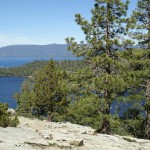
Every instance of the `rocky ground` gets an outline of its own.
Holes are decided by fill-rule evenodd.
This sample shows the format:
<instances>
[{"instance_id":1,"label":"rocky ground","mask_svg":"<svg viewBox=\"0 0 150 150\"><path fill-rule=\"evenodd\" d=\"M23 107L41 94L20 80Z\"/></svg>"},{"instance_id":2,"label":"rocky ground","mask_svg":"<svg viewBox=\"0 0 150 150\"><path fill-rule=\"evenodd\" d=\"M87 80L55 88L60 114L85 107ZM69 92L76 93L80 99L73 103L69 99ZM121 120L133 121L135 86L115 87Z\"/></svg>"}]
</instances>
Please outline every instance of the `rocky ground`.
<instances>
[{"instance_id":1,"label":"rocky ground","mask_svg":"<svg viewBox=\"0 0 150 150\"><path fill-rule=\"evenodd\" d=\"M95 134L94 130L89 127L86 127L66 122L67 123L57 123L53 122L41 121L36 119L32 119L21 117L19 117L20 124L19 124L17 128L10 128L12 127L4 128L0 128L0 150L58 150L62 149L75 150L150 150L150 142L149 140L137 139L129 137L126 137L126 141L123 137L116 135L113 136L111 135ZM130 139L130 142L127 141L127 139Z\"/></svg>"}]
</instances>

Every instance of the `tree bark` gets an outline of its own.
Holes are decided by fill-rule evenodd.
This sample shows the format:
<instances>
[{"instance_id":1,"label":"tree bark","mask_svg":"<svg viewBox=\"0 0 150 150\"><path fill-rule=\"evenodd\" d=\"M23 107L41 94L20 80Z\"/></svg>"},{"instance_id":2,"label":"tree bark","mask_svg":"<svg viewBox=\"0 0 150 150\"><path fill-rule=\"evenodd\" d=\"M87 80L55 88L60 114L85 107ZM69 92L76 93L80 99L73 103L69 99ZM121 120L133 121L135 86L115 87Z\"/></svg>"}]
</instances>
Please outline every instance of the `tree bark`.
<instances>
[{"instance_id":1,"label":"tree bark","mask_svg":"<svg viewBox=\"0 0 150 150\"><path fill-rule=\"evenodd\" d=\"M150 139L150 106L148 105L146 109L148 110L146 110L147 112L146 125L145 132L148 139ZM150 80L147 81L146 91L147 103L149 103L150 99Z\"/></svg>"},{"instance_id":2,"label":"tree bark","mask_svg":"<svg viewBox=\"0 0 150 150\"><path fill-rule=\"evenodd\" d=\"M146 121L146 125L145 132L148 139L150 140L150 113L149 111L147 117Z\"/></svg>"},{"instance_id":3,"label":"tree bark","mask_svg":"<svg viewBox=\"0 0 150 150\"><path fill-rule=\"evenodd\" d=\"M107 134L111 134L110 121L108 117L109 117L110 111L110 104L108 100L107 99L105 105L106 103L106 105L104 109L103 110L103 114L106 115L103 119L103 122L101 128L97 130L98 133Z\"/></svg>"},{"instance_id":4,"label":"tree bark","mask_svg":"<svg viewBox=\"0 0 150 150\"><path fill-rule=\"evenodd\" d=\"M47 121L52 122L53 120L53 113L49 111L47 114Z\"/></svg>"}]
</instances>

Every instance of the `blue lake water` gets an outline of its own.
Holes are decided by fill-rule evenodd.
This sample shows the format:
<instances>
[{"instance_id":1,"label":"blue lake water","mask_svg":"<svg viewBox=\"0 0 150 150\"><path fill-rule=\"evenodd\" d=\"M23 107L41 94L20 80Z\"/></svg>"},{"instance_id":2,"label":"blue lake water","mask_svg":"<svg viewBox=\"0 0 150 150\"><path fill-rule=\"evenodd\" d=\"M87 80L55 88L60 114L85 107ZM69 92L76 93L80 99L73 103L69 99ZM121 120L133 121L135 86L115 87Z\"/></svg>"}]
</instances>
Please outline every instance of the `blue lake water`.
<instances>
[{"instance_id":1,"label":"blue lake water","mask_svg":"<svg viewBox=\"0 0 150 150\"><path fill-rule=\"evenodd\" d=\"M21 90L21 86L22 82L26 79L25 78L19 77L0 77L0 102L5 103L7 102L8 103L10 108L16 108L16 102L13 98L14 93L19 92Z\"/></svg>"},{"instance_id":2,"label":"blue lake water","mask_svg":"<svg viewBox=\"0 0 150 150\"><path fill-rule=\"evenodd\" d=\"M9 107L14 108L16 108L16 102L13 98L13 96L16 92L20 92L22 83L25 79L26 78L18 77L0 77L0 102L4 103L8 103ZM0 67L13 67L20 66L27 63L37 60L43 60L39 58L40 59L34 58L0 58ZM44 58L46 59L42 59L44 60L48 60L50 58Z\"/></svg>"}]
</instances>

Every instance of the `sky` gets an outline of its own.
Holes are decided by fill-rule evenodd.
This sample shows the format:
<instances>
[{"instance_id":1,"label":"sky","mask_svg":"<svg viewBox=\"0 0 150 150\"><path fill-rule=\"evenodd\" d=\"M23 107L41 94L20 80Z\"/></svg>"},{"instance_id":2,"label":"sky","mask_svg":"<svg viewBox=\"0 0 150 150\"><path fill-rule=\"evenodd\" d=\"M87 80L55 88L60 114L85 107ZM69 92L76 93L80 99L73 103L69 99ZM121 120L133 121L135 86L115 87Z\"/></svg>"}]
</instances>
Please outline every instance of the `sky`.
<instances>
[{"instance_id":1,"label":"sky","mask_svg":"<svg viewBox=\"0 0 150 150\"><path fill-rule=\"evenodd\" d=\"M0 47L11 45L22 44L50 44L54 43L63 44L65 43L65 37L74 37L78 42L84 40L84 35L82 31L75 21L75 14L80 13L85 19L90 19L91 15L91 10L93 7L95 0L0 0ZM137 0L131 0L129 7L129 15L136 6Z\"/></svg>"}]
</instances>

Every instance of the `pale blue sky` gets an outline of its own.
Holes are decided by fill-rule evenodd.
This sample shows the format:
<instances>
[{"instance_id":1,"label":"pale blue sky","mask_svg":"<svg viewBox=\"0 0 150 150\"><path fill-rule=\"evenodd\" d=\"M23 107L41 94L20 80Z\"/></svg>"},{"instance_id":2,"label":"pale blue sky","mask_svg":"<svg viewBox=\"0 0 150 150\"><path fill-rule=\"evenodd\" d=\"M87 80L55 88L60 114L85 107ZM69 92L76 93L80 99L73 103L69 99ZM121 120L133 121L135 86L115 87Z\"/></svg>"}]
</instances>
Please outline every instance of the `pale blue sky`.
<instances>
[{"instance_id":1,"label":"pale blue sky","mask_svg":"<svg viewBox=\"0 0 150 150\"><path fill-rule=\"evenodd\" d=\"M9 45L18 44L42 44L61 43L65 43L65 37L75 37L79 41L84 40L84 35L80 29L80 25L79 27L74 20L75 19L74 14L79 13L85 18L89 19L91 15L90 11L93 7L94 3L94 0L0 0L0 47ZM136 7L137 0L131 0L130 7L129 6L130 11Z\"/></svg>"}]
</instances>

